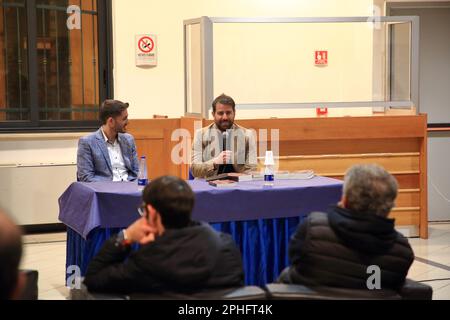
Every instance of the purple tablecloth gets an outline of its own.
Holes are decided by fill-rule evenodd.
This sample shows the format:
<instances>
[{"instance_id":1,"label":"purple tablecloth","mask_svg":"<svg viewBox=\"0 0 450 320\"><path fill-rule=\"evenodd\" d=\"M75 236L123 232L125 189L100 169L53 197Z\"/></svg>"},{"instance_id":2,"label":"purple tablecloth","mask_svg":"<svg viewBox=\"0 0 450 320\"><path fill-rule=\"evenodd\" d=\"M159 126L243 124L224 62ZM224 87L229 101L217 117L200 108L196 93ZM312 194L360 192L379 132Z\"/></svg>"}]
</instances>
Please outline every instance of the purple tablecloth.
<instances>
[{"instance_id":1,"label":"purple tablecloth","mask_svg":"<svg viewBox=\"0 0 450 320\"><path fill-rule=\"evenodd\" d=\"M196 195L196 201L193 213L193 219L208 222L218 222L295 217L316 210L322 210L329 204L335 203L340 197L342 190L342 181L324 177L315 177L309 180L276 180L273 187L265 187L263 181L241 182L236 186L231 188L219 188L213 187L203 180L188 181ZM98 227L105 228L115 228L126 227L139 217L137 209L141 202L141 194L135 182L106 182L86 183L76 182L71 184L59 199L59 220L74 230L86 239L90 231Z\"/></svg>"}]
</instances>

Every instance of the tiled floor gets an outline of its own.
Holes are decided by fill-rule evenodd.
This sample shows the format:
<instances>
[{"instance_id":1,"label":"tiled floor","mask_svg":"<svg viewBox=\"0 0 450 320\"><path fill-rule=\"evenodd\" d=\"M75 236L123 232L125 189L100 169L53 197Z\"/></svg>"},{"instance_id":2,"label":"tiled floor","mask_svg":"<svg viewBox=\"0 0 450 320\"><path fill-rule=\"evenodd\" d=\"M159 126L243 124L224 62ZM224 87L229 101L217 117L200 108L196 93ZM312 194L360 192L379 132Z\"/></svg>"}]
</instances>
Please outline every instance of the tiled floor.
<instances>
[{"instance_id":1,"label":"tiled floor","mask_svg":"<svg viewBox=\"0 0 450 320\"><path fill-rule=\"evenodd\" d=\"M65 286L65 269L66 247L66 237L65 233L58 233L54 234L30 235L24 236L24 253L21 264L21 269L34 269L39 271L39 280L38 284L39 292L39 299L52 300L58 300L65 299L69 296L69 291Z\"/></svg>"},{"instance_id":2,"label":"tiled floor","mask_svg":"<svg viewBox=\"0 0 450 320\"><path fill-rule=\"evenodd\" d=\"M35 269L39 271L39 299L49 300L55 300L66 299L70 293L64 284L65 274L66 238L64 233L37 235L24 236L25 248L21 268L26 269ZM433 287L433 299L444 300L450 300L450 223L429 223L429 239L425 240L417 238L413 238L409 239L417 258L408 273L408 277L417 281L424 281Z\"/></svg>"}]
</instances>

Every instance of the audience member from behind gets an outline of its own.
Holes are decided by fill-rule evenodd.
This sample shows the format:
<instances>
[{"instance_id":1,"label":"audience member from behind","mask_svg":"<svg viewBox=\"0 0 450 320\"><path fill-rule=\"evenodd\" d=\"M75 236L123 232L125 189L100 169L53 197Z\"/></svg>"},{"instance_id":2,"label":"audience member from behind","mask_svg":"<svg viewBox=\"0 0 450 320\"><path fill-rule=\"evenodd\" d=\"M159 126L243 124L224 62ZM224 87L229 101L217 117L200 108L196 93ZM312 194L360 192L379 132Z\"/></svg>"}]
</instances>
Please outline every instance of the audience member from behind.
<instances>
[{"instance_id":1,"label":"audience member from behind","mask_svg":"<svg viewBox=\"0 0 450 320\"><path fill-rule=\"evenodd\" d=\"M19 272L19 266L22 254L22 239L20 230L8 216L4 212L0 210L0 300L19 299L26 280L24 275Z\"/></svg>"},{"instance_id":2,"label":"audience member from behind","mask_svg":"<svg viewBox=\"0 0 450 320\"><path fill-rule=\"evenodd\" d=\"M134 137L126 132L126 128L128 124L128 114L127 109L130 104L115 100L105 100L100 109L100 118L102 125L97 131L81 138L78 143L77 162L77 177L78 181L86 182L107 181L134 181L137 177L139 168Z\"/></svg>"},{"instance_id":3,"label":"audience member from behind","mask_svg":"<svg viewBox=\"0 0 450 320\"><path fill-rule=\"evenodd\" d=\"M336 206L331 207L326 213L314 212L309 215L304 223L300 225L291 239L289 246L289 256L292 264L290 268L284 271L280 277L279 281L287 283L296 283L312 286L322 286L359 289L368 289L367 280L374 273L368 271L368 267L373 265L380 268L380 277L381 289L399 289L404 282L410 267L414 259L414 255L408 240L394 229L394 220L387 217L394 206L397 193L397 183L394 177L381 167L377 165L355 165L348 170L344 178L343 195L340 203Z\"/></svg>"},{"instance_id":4,"label":"audience member from behind","mask_svg":"<svg viewBox=\"0 0 450 320\"><path fill-rule=\"evenodd\" d=\"M144 216L106 242L98 254L91 262L87 270L84 282L90 291L99 292L113 292L122 293L168 291L175 292L198 291L209 288L229 288L243 285L243 269L240 253L230 236L216 231L210 225L191 220L191 214L194 204L194 193L186 182L176 177L164 176L150 182L143 191L143 206ZM140 248L132 254L130 246L134 243L140 243Z\"/></svg>"}]
</instances>

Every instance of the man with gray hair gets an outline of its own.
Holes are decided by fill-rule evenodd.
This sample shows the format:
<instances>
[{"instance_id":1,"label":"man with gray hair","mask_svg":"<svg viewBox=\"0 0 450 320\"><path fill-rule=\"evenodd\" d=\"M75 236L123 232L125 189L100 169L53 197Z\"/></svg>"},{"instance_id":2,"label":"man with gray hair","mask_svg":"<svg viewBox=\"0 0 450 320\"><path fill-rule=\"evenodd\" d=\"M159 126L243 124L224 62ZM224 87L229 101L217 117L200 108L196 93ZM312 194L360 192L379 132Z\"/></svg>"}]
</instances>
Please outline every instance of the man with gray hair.
<instances>
[{"instance_id":1,"label":"man with gray hair","mask_svg":"<svg viewBox=\"0 0 450 320\"><path fill-rule=\"evenodd\" d=\"M410 267L414 259L414 254L408 240L394 229L394 219L389 219L388 215L394 206L398 187L395 178L379 165L355 165L348 170L344 179L343 194L340 202L336 206L331 206L327 212L312 212L299 227L291 239L289 246L289 255L292 265L281 274L279 281L287 283L298 283L310 286L322 286L342 288L368 289L367 280L372 273L368 273L369 266L377 266L380 271L380 279L381 289L399 289L404 282Z\"/></svg>"}]
</instances>

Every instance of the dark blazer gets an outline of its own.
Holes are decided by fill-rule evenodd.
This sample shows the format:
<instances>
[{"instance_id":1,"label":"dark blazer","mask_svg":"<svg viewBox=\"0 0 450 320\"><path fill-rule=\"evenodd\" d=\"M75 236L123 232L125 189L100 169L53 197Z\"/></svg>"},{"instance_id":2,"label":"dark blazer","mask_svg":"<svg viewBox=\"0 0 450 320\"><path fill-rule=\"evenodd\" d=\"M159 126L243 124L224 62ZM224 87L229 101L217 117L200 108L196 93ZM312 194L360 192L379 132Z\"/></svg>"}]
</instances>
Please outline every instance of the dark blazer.
<instances>
[{"instance_id":1,"label":"dark blazer","mask_svg":"<svg viewBox=\"0 0 450 320\"><path fill-rule=\"evenodd\" d=\"M100 128L99 130L87 136L80 138L78 145L77 160L77 180L83 182L108 181L113 181L113 175L111 163L106 143ZM118 139L125 165L128 170L128 180L132 181L136 179L138 174L139 168L135 143L132 135L125 133L118 133Z\"/></svg>"},{"instance_id":2,"label":"dark blazer","mask_svg":"<svg viewBox=\"0 0 450 320\"><path fill-rule=\"evenodd\" d=\"M326 213L318 212L311 213L303 224L301 224L291 239L289 246L289 256L292 264L289 273L292 282L312 286L324 286L344 288L367 289L367 281L374 271L368 272L368 267L374 265L380 268L381 289L398 289L404 282L410 267L414 259L414 254L408 240L396 231L394 227L394 220L363 213L355 213L333 205Z\"/></svg>"},{"instance_id":3,"label":"dark blazer","mask_svg":"<svg viewBox=\"0 0 450 320\"><path fill-rule=\"evenodd\" d=\"M243 285L244 276L240 253L230 235L215 231L212 227L204 223L192 222L190 226L179 229L166 229L163 235L156 238L154 242L141 246L137 251L130 253L130 249L115 244L116 236L106 241L99 253L90 263L87 270L84 282L90 291L99 292L115 292L122 293L168 291L180 292L185 291L198 291L202 289L237 287Z\"/></svg>"}]
</instances>

